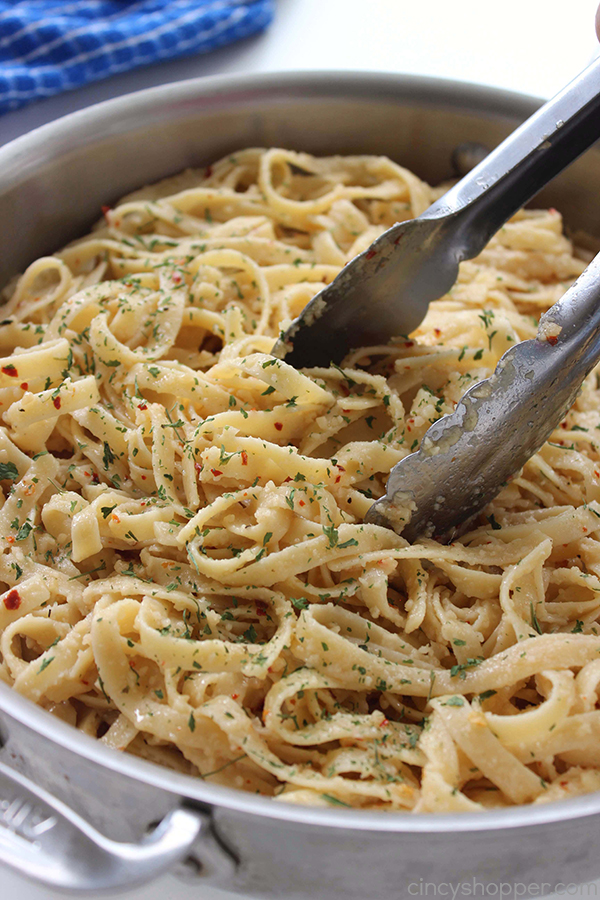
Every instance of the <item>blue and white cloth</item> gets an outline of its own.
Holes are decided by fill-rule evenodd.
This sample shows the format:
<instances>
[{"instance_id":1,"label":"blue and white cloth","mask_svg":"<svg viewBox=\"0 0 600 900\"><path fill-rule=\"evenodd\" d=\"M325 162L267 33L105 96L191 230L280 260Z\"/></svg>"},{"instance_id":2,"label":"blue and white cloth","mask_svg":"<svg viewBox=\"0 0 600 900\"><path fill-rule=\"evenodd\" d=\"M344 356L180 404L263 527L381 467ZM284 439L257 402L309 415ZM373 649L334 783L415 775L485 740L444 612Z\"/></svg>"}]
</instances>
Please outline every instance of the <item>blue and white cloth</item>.
<instances>
[{"instance_id":1,"label":"blue and white cloth","mask_svg":"<svg viewBox=\"0 0 600 900\"><path fill-rule=\"evenodd\" d=\"M50 96L137 67L181 56L203 53L256 33L267 27L272 19L274 0L81 0L77 2L54 2L50 0L0 0L0 114L24 105L33 100Z\"/></svg>"}]
</instances>

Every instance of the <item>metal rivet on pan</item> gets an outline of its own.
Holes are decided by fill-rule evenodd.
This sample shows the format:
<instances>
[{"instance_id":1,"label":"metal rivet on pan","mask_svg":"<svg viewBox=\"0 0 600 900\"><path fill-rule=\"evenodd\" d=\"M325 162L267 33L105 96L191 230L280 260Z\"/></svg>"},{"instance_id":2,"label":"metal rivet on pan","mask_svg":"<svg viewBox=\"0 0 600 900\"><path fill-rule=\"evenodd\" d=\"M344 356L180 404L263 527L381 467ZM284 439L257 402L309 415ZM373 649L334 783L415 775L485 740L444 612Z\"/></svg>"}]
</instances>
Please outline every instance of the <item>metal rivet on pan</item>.
<instances>
[{"instance_id":1,"label":"metal rivet on pan","mask_svg":"<svg viewBox=\"0 0 600 900\"><path fill-rule=\"evenodd\" d=\"M452 166L456 174L461 177L467 174L489 154L490 150L487 146L476 142L465 142L456 146L452 152L451 157Z\"/></svg>"}]
</instances>

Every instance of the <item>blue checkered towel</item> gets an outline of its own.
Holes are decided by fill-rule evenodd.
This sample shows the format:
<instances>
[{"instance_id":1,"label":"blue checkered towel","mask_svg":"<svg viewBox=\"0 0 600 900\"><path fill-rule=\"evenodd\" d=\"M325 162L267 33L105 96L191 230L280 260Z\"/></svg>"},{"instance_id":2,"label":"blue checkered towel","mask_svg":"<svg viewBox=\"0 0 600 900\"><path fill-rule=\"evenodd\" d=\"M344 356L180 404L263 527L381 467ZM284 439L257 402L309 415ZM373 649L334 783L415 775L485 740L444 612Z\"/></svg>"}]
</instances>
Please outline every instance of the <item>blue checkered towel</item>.
<instances>
[{"instance_id":1,"label":"blue checkered towel","mask_svg":"<svg viewBox=\"0 0 600 900\"><path fill-rule=\"evenodd\" d=\"M56 2L45 0L0 0L0 114L17 108L35 99L46 97L140 66L180 56L206 52L267 28L272 18L274 0L136 0L81 0L77 2Z\"/></svg>"}]
</instances>

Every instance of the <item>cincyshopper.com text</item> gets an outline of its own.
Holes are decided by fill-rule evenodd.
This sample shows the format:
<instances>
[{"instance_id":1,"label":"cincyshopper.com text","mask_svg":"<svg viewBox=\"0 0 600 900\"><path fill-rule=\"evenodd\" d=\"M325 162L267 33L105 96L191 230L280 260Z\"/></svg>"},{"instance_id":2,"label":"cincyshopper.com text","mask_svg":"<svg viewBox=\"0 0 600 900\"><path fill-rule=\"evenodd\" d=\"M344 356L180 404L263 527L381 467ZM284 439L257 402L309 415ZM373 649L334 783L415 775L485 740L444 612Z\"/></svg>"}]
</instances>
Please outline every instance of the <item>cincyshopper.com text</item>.
<instances>
[{"instance_id":1,"label":"cincyshopper.com text","mask_svg":"<svg viewBox=\"0 0 600 900\"><path fill-rule=\"evenodd\" d=\"M421 879L409 883L408 888L409 895L416 898L431 897L449 898L453 900L466 897L475 898L509 898L513 900L536 897L541 899L550 895L578 897L585 898L596 898L600 893L598 883L594 882L580 884L568 883L531 882L527 883L515 882L496 882L484 883L474 878L470 880L452 883L448 882L433 883Z\"/></svg>"}]
</instances>

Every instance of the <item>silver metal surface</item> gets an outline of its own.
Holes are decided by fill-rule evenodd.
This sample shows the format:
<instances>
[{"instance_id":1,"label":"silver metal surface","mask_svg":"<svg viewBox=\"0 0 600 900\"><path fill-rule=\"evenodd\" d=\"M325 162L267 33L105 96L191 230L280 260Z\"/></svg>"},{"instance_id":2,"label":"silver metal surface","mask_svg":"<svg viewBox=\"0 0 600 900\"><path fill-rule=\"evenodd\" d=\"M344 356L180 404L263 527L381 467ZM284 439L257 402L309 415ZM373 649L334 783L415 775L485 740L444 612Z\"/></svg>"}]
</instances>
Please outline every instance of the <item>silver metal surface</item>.
<instances>
[{"instance_id":1,"label":"silver metal surface","mask_svg":"<svg viewBox=\"0 0 600 900\"><path fill-rule=\"evenodd\" d=\"M300 368L340 362L352 348L382 344L397 337L405 338L423 321L430 303L449 291L455 282L460 261L476 257L506 220L600 136L600 58L530 118L418 218L392 226L365 251L346 265L330 285L319 291L274 346L273 354ZM385 497L373 504L366 521L391 527L408 539L452 532L480 510L545 442L572 403L583 380L598 359L585 353L586 365L581 365L583 347L590 345L587 327L561 341L559 351L547 352L550 344L530 342L512 349L503 357L493 378L470 390L453 414L436 422L426 434L418 452L396 464L389 478ZM587 292L595 303L600 292L587 278ZM564 308L587 306L567 299Z\"/></svg>"},{"instance_id":2,"label":"silver metal surface","mask_svg":"<svg viewBox=\"0 0 600 900\"><path fill-rule=\"evenodd\" d=\"M478 256L495 232L528 200L600 137L600 59L596 59L576 78L538 111L419 217L393 226L345 266L331 284L319 291L274 346L273 353L298 368L340 363L350 350L384 343L414 331L425 317L430 302L444 295L455 283L459 262Z\"/></svg>"},{"instance_id":3,"label":"silver metal surface","mask_svg":"<svg viewBox=\"0 0 600 900\"><path fill-rule=\"evenodd\" d=\"M58 798L113 841L139 843L149 826L185 804L210 815L214 845L225 851L224 860L240 859L219 884L229 890L262 898L376 900L414 896L420 878L435 883L477 880L482 883L581 882L600 876L597 836L600 823L600 794L593 794L562 803L490 811L480 814L415 816L293 806L203 782L114 751L78 732L0 683L0 760ZM435 184L452 175L451 152L467 140L494 147L536 108L535 100L477 87L420 78L330 72L200 80L161 87L92 108L44 127L0 150L0 231L4 250L0 263L0 283L34 259L82 233L99 215L100 205L110 203L129 190L191 165L201 165L244 145L285 146L317 153L346 152L385 153ZM570 226L600 235L600 154L594 148L554 182L539 201L562 209ZM188 887L190 897L202 897L201 879L196 891ZM197 856L203 859L202 831Z\"/></svg>"},{"instance_id":4,"label":"silver metal surface","mask_svg":"<svg viewBox=\"0 0 600 900\"><path fill-rule=\"evenodd\" d=\"M239 858L239 863L218 886L243 894L276 900L304 900L312 895L320 900L339 898L386 900L416 896L408 885L420 882L457 884L475 878L482 883L565 883L591 880L598 876L597 831L600 820L600 797L596 794L561 803L459 815L409 815L360 812L342 808L318 809L291 806L201 782L124 754L114 752L33 705L0 683L0 703L6 740L1 756L10 764L91 819L104 834L120 830L120 840L139 840L150 822L185 802L211 812L213 831L219 843ZM203 897L199 880L196 893L190 888L190 897Z\"/></svg>"},{"instance_id":5,"label":"silver metal surface","mask_svg":"<svg viewBox=\"0 0 600 900\"><path fill-rule=\"evenodd\" d=\"M171 868L177 863L188 857L200 833L209 827L205 814L181 808L172 810L152 832L138 844L116 842L104 836L67 806L6 765L0 763L0 795L3 801L0 816L0 862L11 866L23 875L34 878L56 888L69 891L124 889L143 883Z\"/></svg>"},{"instance_id":6,"label":"silver metal surface","mask_svg":"<svg viewBox=\"0 0 600 900\"><path fill-rule=\"evenodd\" d=\"M575 399L583 381L600 359L600 258L599 254L561 299L541 319L537 338L515 345L503 355L493 375L470 388L452 414L442 417L428 429L418 451L401 460L392 470L388 479L386 496L377 501L368 512L367 521L392 527L411 542L421 535L452 537L453 530L482 509L542 446L558 426Z\"/></svg>"}]
</instances>

